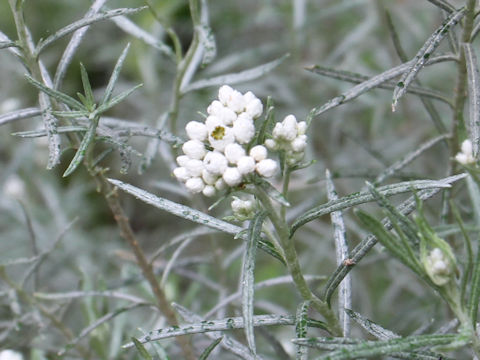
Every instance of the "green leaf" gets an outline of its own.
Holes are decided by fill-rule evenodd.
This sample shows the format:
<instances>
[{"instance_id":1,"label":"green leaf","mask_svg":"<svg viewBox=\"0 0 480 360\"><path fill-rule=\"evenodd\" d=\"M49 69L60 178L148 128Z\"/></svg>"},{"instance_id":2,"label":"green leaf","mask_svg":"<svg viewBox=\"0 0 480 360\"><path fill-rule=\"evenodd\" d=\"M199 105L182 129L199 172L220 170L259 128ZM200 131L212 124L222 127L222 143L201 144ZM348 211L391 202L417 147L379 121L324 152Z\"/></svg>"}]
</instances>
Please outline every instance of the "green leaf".
<instances>
[{"instance_id":1,"label":"green leaf","mask_svg":"<svg viewBox=\"0 0 480 360\"><path fill-rule=\"evenodd\" d=\"M221 331L229 331L237 329L244 329L245 325L243 317L229 317L221 319L209 320L205 320L197 315L187 318L190 324L153 330L138 339L142 344L168 338L186 335L205 333L213 333ZM295 317L290 315L283 315L269 314L267 315L257 315L253 317L253 325L257 327L260 326L275 326L284 325L293 326L295 323ZM133 342L121 346L124 348L130 348L134 346ZM174 306L179 312L179 305L175 304ZM186 316L181 311L182 317Z\"/></svg>"},{"instance_id":2,"label":"green leaf","mask_svg":"<svg viewBox=\"0 0 480 360\"><path fill-rule=\"evenodd\" d=\"M257 244L261 237L262 227L264 221L268 213L265 210L255 215L249 225L245 251L244 255L241 275L242 275L241 289L242 293L242 312L245 326L244 330L248 345L253 355L256 356L256 351L253 320L254 314L254 276L256 253Z\"/></svg>"},{"instance_id":3,"label":"green leaf","mask_svg":"<svg viewBox=\"0 0 480 360\"><path fill-rule=\"evenodd\" d=\"M473 146L473 156L477 159L480 145L480 76L477 59L476 55L471 43L463 43L468 77L469 108L470 124L468 128L469 132L469 137Z\"/></svg>"},{"instance_id":4,"label":"green leaf","mask_svg":"<svg viewBox=\"0 0 480 360\"><path fill-rule=\"evenodd\" d=\"M39 42L35 51L35 55L37 56L49 45L67 35L72 33L81 28L103 20L118 16L132 14L136 13L143 10L148 7L141 7L139 8L120 8L92 15L91 17L83 18L64 27L59 30L45 39Z\"/></svg>"},{"instance_id":5,"label":"green leaf","mask_svg":"<svg viewBox=\"0 0 480 360\"><path fill-rule=\"evenodd\" d=\"M80 63L81 77L82 82L84 90L84 104L90 112L91 111L92 111L94 107L95 103L93 92L91 86L86 69L82 63Z\"/></svg>"},{"instance_id":6,"label":"green leaf","mask_svg":"<svg viewBox=\"0 0 480 360\"><path fill-rule=\"evenodd\" d=\"M50 88L39 82L28 75L25 75L26 79L33 85L43 92L61 102L67 105L72 108L82 111L87 111L87 109L79 102L73 98L67 95L56 90Z\"/></svg>"},{"instance_id":7,"label":"green leaf","mask_svg":"<svg viewBox=\"0 0 480 360\"><path fill-rule=\"evenodd\" d=\"M324 215L337 211L375 200L373 195L369 192L360 192L348 195L337 200L333 200L309 210L297 218L292 225L291 236L301 226ZM383 196L391 196L402 193L409 192L416 190L432 188L447 188L451 186L450 183L466 176L464 173L453 177L450 177L439 180L424 180L410 181L393 184L380 187L377 189Z\"/></svg>"},{"instance_id":8,"label":"green leaf","mask_svg":"<svg viewBox=\"0 0 480 360\"><path fill-rule=\"evenodd\" d=\"M437 48L441 41L456 24L462 19L465 14L465 8L462 8L449 15L449 16L445 21L427 40L417 53L413 62L406 72L405 72L396 86L393 93L392 104L392 111L395 111L399 99L406 93L409 86L415 79L417 75Z\"/></svg>"},{"instance_id":9,"label":"green leaf","mask_svg":"<svg viewBox=\"0 0 480 360\"><path fill-rule=\"evenodd\" d=\"M289 55L288 53L280 58L273 61L248 70L236 73L227 74L197 81L190 84L183 89L181 89L182 93L186 93L191 91L213 86L219 86L225 84L231 85L248 81L258 78L269 72L282 63Z\"/></svg>"},{"instance_id":10,"label":"green leaf","mask_svg":"<svg viewBox=\"0 0 480 360\"><path fill-rule=\"evenodd\" d=\"M109 101L112 95L113 91L114 88L117 81L130 47L130 43L128 43L122 52L120 56L117 61L115 66L110 77L107 85L102 99L99 105L103 105Z\"/></svg>"},{"instance_id":11,"label":"green leaf","mask_svg":"<svg viewBox=\"0 0 480 360\"><path fill-rule=\"evenodd\" d=\"M80 164L84 158L85 155L90 146L94 141L97 127L98 123L98 118L92 120L87 131L82 140L77 151L65 172L64 171L63 177L69 176Z\"/></svg>"},{"instance_id":12,"label":"green leaf","mask_svg":"<svg viewBox=\"0 0 480 360\"><path fill-rule=\"evenodd\" d=\"M203 351L198 360L207 360L210 354L223 339L223 335L222 337L220 337L215 340Z\"/></svg>"},{"instance_id":13,"label":"green leaf","mask_svg":"<svg viewBox=\"0 0 480 360\"><path fill-rule=\"evenodd\" d=\"M206 214L197 210L184 205L173 202L167 199L158 197L146 191L114 179L108 179L109 182L126 192L134 196L138 199L157 208L164 210L174 215L185 219L220 231L226 233L236 235L244 229ZM263 239L258 242L259 249L260 248L284 263L283 257L276 251L274 245ZM242 239L246 240L246 234L241 236Z\"/></svg>"},{"instance_id":14,"label":"green leaf","mask_svg":"<svg viewBox=\"0 0 480 360\"><path fill-rule=\"evenodd\" d=\"M143 84L139 84L134 87L121 93L105 103L101 104L96 111L97 114L100 114L106 111L116 105L122 101L127 97L134 91L139 88L143 86Z\"/></svg>"},{"instance_id":15,"label":"green leaf","mask_svg":"<svg viewBox=\"0 0 480 360\"><path fill-rule=\"evenodd\" d=\"M330 343L334 344L338 349L331 352L318 358L320 360L338 360L355 359L367 357L383 356L405 351L413 351L422 348L429 348L441 345L449 345L454 344L455 347L459 347L468 343L468 338L460 334L442 334L440 335L435 334L431 335L420 335L393 339L382 341L366 341L359 343L339 344L341 339L309 338L310 339L294 339L293 343L316 348L323 349Z\"/></svg>"},{"instance_id":16,"label":"green leaf","mask_svg":"<svg viewBox=\"0 0 480 360\"><path fill-rule=\"evenodd\" d=\"M261 187L269 196L269 197L277 202L282 205L290 208L290 204L286 198L270 183L262 178L258 176L255 181L255 183Z\"/></svg>"},{"instance_id":17,"label":"green leaf","mask_svg":"<svg viewBox=\"0 0 480 360\"><path fill-rule=\"evenodd\" d=\"M135 337L131 337L131 339L135 346L142 359L147 360L153 360L152 356L151 356L141 342L136 339Z\"/></svg>"},{"instance_id":18,"label":"green leaf","mask_svg":"<svg viewBox=\"0 0 480 360\"><path fill-rule=\"evenodd\" d=\"M307 336L308 326L308 312L310 305L310 301L305 301L300 304L297 308L295 323L295 332L297 338L304 338ZM296 345L296 360L308 360L308 351L307 347Z\"/></svg>"},{"instance_id":19,"label":"green leaf","mask_svg":"<svg viewBox=\"0 0 480 360\"><path fill-rule=\"evenodd\" d=\"M423 277L424 274L422 268L418 265L418 261L414 256L412 259L412 254L407 251L400 240L397 239L385 229L382 223L363 211L357 209L356 214L365 226L389 252L393 255L405 265L419 275Z\"/></svg>"},{"instance_id":20,"label":"green leaf","mask_svg":"<svg viewBox=\"0 0 480 360\"><path fill-rule=\"evenodd\" d=\"M201 66L205 66L211 63L215 58L217 54L217 50L214 33L211 28L208 24L203 24L199 26L198 25L197 29L199 36L200 41L203 47L203 54L202 59Z\"/></svg>"}]
</instances>

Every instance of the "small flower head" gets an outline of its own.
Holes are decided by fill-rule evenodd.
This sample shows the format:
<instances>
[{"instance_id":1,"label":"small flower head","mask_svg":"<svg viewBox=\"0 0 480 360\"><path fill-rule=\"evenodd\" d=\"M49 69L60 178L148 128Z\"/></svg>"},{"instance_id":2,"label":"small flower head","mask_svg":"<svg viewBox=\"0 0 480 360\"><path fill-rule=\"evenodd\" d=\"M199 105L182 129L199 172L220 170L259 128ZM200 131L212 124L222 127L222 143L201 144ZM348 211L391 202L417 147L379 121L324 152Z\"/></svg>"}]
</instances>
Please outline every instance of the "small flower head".
<instances>
[{"instance_id":1,"label":"small flower head","mask_svg":"<svg viewBox=\"0 0 480 360\"><path fill-rule=\"evenodd\" d=\"M206 150L204 145L201 141L197 140L189 140L183 144L182 149L185 155L186 155L191 159L203 159L206 153Z\"/></svg>"},{"instance_id":2,"label":"small flower head","mask_svg":"<svg viewBox=\"0 0 480 360\"><path fill-rule=\"evenodd\" d=\"M262 160L256 164L256 170L258 174L264 177L268 178L273 176L277 173L278 169L278 163L271 159L265 159L263 160Z\"/></svg>"},{"instance_id":3,"label":"small flower head","mask_svg":"<svg viewBox=\"0 0 480 360\"><path fill-rule=\"evenodd\" d=\"M226 184L232 187L234 187L240 184L242 180L242 175L236 167L228 167L223 174L222 177Z\"/></svg>"},{"instance_id":4,"label":"small flower head","mask_svg":"<svg viewBox=\"0 0 480 360\"><path fill-rule=\"evenodd\" d=\"M472 142L468 139L467 139L462 142L461 147L461 152L457 153L455 157L456 161L460 163L460 164L467 165L473 164L477 161L476 160L473 155L473 147Z\"/></svg>"},{"instance_id":5,"label":"small flower head","mask_svg":"<svg viewBox=\"0 0 480 360\"><path fill-rule=\"evenodd\" d=\"M430 278L436 285L441 286L445 285L451 280L454 273L454 267L451 262L448 256L439 248L434 248L426 257L424 261L425 270Z\"/></svg>"},{"instance_id":6,"label":"small flower head","mask_svg":"<svg viewBox=\"0 0 480 360\"><path fill-rule=\"evenodd\" d=\"M233 197L233 201L231 203L232 211L234 216L236 220L243 221L250 219L254 216L255 212L255 204L253 200L243 200L237 197Z\"/></svg>"},{"instance_id":7,"label":"small flower head","mask_svg":"<svg viewBox=\"0 0 480 360\"><path fill-rule=\"evenodd\" d=\"M195 121L189 121L191 122L187 123L185 129L188 137L193 140L205 141L208 135L208 131L206 125L203 123Z\"/></svg>"},{"instance_id":8,"label":"small flower head","mask_svg":"<svg viewBox=\"0 0 480 360\"><path fill-rule=\"evenodd\" d=\"M217 151L212 151L207 153L203 161L205 169L210 173L216 175L222 175L226 170L228 165L228 161L225 156L221 153Z\"/></svg>"},{"instance_id":9,"label":"small flower head","mask_svg":"<svg viewBox=\"0 0 480 360\"><path fill-rule=\"evenodd\" d=\"M237 164L237 168L240 173L240 174L245 175L249 174L255 171L256 164L254 159L250 156L243 156L238 160Z\"/></svg>"},{"instance_id":10,"label":"small flower head","mask_svg":"<svg viewBox=\"0 0 480 360\"><path fill-rule=\"evenodd\" d=\"M267 154L267 150L264 146L260 145L256 145L250 149L249 155L256 161L258 162L267 158L268 152Z\"/></svg>"},{"instance_id":11,"label":"small flower head","mask_svg":"<svg viewBox=\"0 0 480 360\"><path fill-rule=\"evenodd\" d=\"M200 177L192 177L185 182L185 185L188 190L193 193L197 193L202 192L202 191L205 187L205 183L203 181Z\"/></svg>"},{"instance_id":12,"label":"small flower head","mask_svg":"<svg viewBox=\"0 0 480 360\"><path fill-rule=\"evenodd\" d=\"M276 123L272 132L272 138L265 141L265 146L273 151L277 151L281 150L285 151L287 163L292 166L300 162L304 155L304 152L307 146L307 137L305 134L307 127L306 121L298 122L297 121L294 115L289 115L281 122Z\"/></svg>"}]
</instances>

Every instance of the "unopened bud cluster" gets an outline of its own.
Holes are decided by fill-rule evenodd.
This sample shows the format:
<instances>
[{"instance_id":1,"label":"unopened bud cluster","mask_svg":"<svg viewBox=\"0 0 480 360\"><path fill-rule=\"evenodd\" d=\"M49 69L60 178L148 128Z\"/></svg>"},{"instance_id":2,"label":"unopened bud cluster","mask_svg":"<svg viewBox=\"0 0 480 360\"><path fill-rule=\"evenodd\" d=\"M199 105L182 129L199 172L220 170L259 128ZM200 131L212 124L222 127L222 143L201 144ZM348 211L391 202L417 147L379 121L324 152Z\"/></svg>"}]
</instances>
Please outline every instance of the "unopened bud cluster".
<instances>
[{"instance_id":1,"label":"unopened bud cluster","mask_svg":"<svg viewBox=\"0 0 480 360\"><path fill-rule=\"evenodd\" d=\"M276 123L272 133L272 138L265 141L265 145L270 149L276 151L281 150L285 151L286 160L289 165L294 165L300 161L304 156L304 151L307 145L307 137L305 134L307 127L306 121L298 122L297 121L294 115L289 115L281 122Z\"/></svg>"},{"instance_id":2,"label":"unopened bud cluster","mask_svg":"<svg viewBox=\"0 0 480 360\"><path fill-rule=\"evenodd\" d=\"M190 121L186 126L186 132L189 140L183 144L182 148L184 155L177 157L178 168L174 169L174 174L178 180L184 183L189 191L195 193L202 193L206 196L213 196L217 190L222 190L228 186L234 187L240 184L245 176L255 172L264 177L272 177L277 171L278 167L277 162L267 157L267 149L261 145L253 146L247 154L246 145L251 142L255 134L254 120L261 116L264 108L260 100L251 92L243 94L225 85L219 89L218 100L213 101L207 108L208 116L204 122Z\"/></svg>"},{"instance_id":3,"label":"unopened bud cluster","mask_svg":"<svg viewBox=\"0 0 480 360\"><path fill-rule=\"evenodd\" d=\"M472 142L468 139L467 139L462 142L461 147L461 152L457 153L456 157L455 155L455 160L461 164L466 165L473 164L477 161L476 160L473 155L473 149Z\"/></svg>"},{"instance_id":4,"label":"unopened bud cluster","mask_svg":"<svg viewBox=\"0 0 480 360\"><path fill-rule=\"evenodd\" d=\"M434 248L426 257L424 263L425 268L429 276L434 283L439 286L443 286L449 282L453 273L453 267L450 260L443 251L439 248Z\"/></svg>"},{"instance_id":5,"label":"unopened bud cluster","mask_svg":"<svg viewBox=\"0 0 480 360\"><path fill-rule=\"evenodd\" d=\"M244 200L237 197L233 197L233 201L231 203L232 212L235 219L240 221L244 221L252 218L255 214L255 205L254 200L248 199Z\"/></svg>"}]
</instances>

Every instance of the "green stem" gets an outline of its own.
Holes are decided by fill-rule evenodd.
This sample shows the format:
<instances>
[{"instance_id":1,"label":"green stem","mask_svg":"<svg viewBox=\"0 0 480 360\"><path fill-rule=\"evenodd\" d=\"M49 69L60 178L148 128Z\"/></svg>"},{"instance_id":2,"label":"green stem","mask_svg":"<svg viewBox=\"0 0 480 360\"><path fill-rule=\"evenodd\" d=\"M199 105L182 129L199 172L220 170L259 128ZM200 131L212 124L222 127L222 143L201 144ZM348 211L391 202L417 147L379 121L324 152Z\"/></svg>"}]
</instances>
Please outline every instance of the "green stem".
<instances>
[{"instance_id":1,"label":"green stem","mask_svg":"<svg viewBox=\"0 0 480 360\"><path fill-rule=\"evenodd\" d=\"M454 158L459 146L459 137L463 136L465 131L464 112L464 107L467 96L467 74L465 54L463 47L460 47L460 52L459 56L457 77L455 90L454 111L451 131L452 135L450 143L450 158L452 159L450 165L450 173L455 172L456 165ZM468 0L466 7L466 11L462 36L461 43L469 43L471 39L475 15L476 0Z\"/></svg>"},{"instance_id":2,"label":"green stem","mask_svg":"<svg viewBox=\"0 0 480 360\"><path fill-rule=\"evenodd\" d=\"M269 213L269 217L279 237L289 272L296 287L302 297L306 301L311 301L312 305L325 319L332 335L337 336L342 336L342 332L337 317L327 304L314 295L310 289L302 273L297 254L292 238L290 236L289 228L284 220L280 216L273 206L267 193L262 189L258 187L256 194L258 198Z\"/></svg>"}]
</instances>

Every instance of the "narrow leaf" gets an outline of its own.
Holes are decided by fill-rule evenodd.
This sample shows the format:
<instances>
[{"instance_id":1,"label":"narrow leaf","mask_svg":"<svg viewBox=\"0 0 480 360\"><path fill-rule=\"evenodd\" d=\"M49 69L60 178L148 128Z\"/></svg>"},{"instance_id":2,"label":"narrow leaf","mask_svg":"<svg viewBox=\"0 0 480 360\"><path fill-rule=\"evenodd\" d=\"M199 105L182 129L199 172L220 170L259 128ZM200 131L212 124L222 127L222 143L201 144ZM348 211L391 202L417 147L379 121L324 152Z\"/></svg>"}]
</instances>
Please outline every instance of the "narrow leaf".
<instances>
[{"instance_id":1,"label":"narrow leaf","mask_svg":"<svg viewBox=\"0 0 480 360\"><path fill-rule=\"evenodd\" d=\"M151 360L153 359L141 342L136 339L135 337L131 337L131 339L135 346L142 359L147 360Z\"/></svg>"},{"instance_id":2,"label":"narrow leaf","mask_svg":"<svg viewBox=\"0 0 480 360\"><path fill-rule=\"evenodd\" d=\"M288 201L273 185L267 181L259 177L257 177L256 181L257 183L269 196L271 198L280 204L287 207L290 207L290 203Z\"/></svg>"},{"instance_id":3,"label":"narrow leaf","mask_svg":"<svg viewBox=\"0 0 480 360\"><path fill-rule=\"evenodd\" d=\"M349 71L339 70L319 65L314 65L314 66L306 68L306 70L316 74L332 78L357 84L360 84L368 81L371 77ZM419 95L423 97L426 97L441 101L452 107L452 103L447 97L447 96L437 91L419 86L411 85L407 91L413 94ZM396 87L396 82L392 80L388 80L379 84L375 88L390 90L392 90Z\"/></svg>"},{"instance_id":4,"label":"narrow leaf","mask_svg":"<svg viewBox=\"0 0 480 360\"><path fill-rule=\"evenodd\" d=\"M351 319L355 320L359 325L372 335L381 340L387 340L391 339L400 338L400 335L397 334L380 326L364 317L360 314L350 309L345 309L345 311Z\"/></svg>"},{"instance_id":5,"label":"narrow leaf","mask_svg":"<svg viewBox=\"0 0 480 360\"><path fill-rule=\"evenodd\" d=\"M29 138L42 137L47 136L47 131L45 130L31 130L33 131L28 131L16 132L11 134L12 136L16 136L24 138ZM87 131L87 128L82 126L65 126L63 127L58 127L57 130L58 133L80 132L84 132Z\"/></svg>"},{"instance_id":6,"label":"narrow leaf","mask_svg":"<svg viewBox=\"0 0 480 360\"><path fill-rule=\"evenodd\" d=\"M377 220L368 214L362 211L357 209L356 214L357 216L365 226L387 250L405 265L411 269L418 274L419 270L414 259L413 260L408 251L404 248L399 240L395 239L395 237L386 230L380 221Z\"/></svg>"},{"instance_id":7,"label":"narrow leaf","mask_svg":"<svg viewBox=\"0 0 480 360\"><path fill-rule=\"evenodd\" d=\"M254 314L254 274L256 254L257 243L260 239L263 223L267 215L266 211L256 214L255 216L250 222L248 230L245 252L243 257L241 290L242 292L242 311L245 327L245 334L249 348L254 356L256 356L256 351L253 320Z\"/></svg>"},{"instance_id":8,"label":"narrow leaf","mask_svg":"<svg viewBox=\"0 0 480 360\"><path fill-rule=\"evenodd\" d=\"M202 353L199 358L199 360L207 360L210 354L217 346L223 339L223 337L219 337L210 344Z\"/></svg>"},{"instance_id":9,"label":"narrow leaf","mask_svg":"<svg viewBox=\"0 0 480 360\"><path fill-rule=\"evenodd\" d=\"M364 203L374 201L374 196L369 192L361 192L348 195L337 200L333 200L309 210L297 218L292 225L291 235L301 226L317 218L329 213L358 205ZM384 196L391 196L415 190L434 188L447 188L451 186L450 183L465 177L465 174L463 174L438 180L424 180L410 181L379 187L377 190Z\"/></svg>"},{"instance_id":10,"label":"narrow leaf","mask_svg":"<svg viewBox=\"0 0 480 360\"><path fill-rule=\"evenodd\" d=\"M228 331L245 328L245 323L243 317L230 317L222 319L205 321L202 317L197 316L192 318L187 318L190 324L181 325L177 327L169 327L161 329L157 329L149 332L137 340L143 344L168 338L186 335L204 333L213 333L221 331ZM268 315L257 315L253 317L253 326L271 326L286 325L293 326L295 323L295 317L290 315ZM135 345L132 343L123 344L123 348L129 348ZM174 305L177 310L179 305Z\"/></svg>"},{"instance_id":11,"label":"narrow leaf","mask_svg":"<svg viewBox=\"0 0 480 360\"><path fill-rule=\"evenodd\" d=\"M349 251L346 239L346 229L342 213L341 211L335 211L330 214L332 223L334 230L334 235L336 255L336 260L337 266L341 265L345 260L349 258ZM347 275L339 286L338 303L338 311L340 324L342 328L344 337L349 337L350 329L350 323L349 318L345 313L344 309L351 307L351 277ZM326 172L328 201L333 201L338 200L338 196L336 192L334 184L331 177L330 171L327 168Z\"/></svg>"},{"instance_id":12,"label":"narrow leaf","mask_svg":"<svg viewBox=\"0 0 480 360\"><path fill-rule=\"evenodd\" d=\"M354 345L347 345L340 349L320 357L319 360L340 360L367 357L382 356L404 351L411 351L422 348L429 348L440 345L449 345L454 343L458 346L468 343L467 339L461 335L453 334L437 335L421 335L383 341L369 341ZM314 342L307 338L304 343L308 346L314 346Z\"/></svg>"},{"instance_id":13,"label":"narrow leaf","mask_svg":"<svg viewBox=\"0 0 480 360\"><path fill-rule=\"evenodd\" d=\"M130 47L130 43L128 43L122 52L120 56L117 61L115 66L110 77L107 85L102 99L99 105L103 105L109 101L112 95L114 87L117 81Z\"/></svg>"},{"instance_id":14,"label":"narrow leaf","mask_svg":"<svg viewBox=\"0 0 480 360\"><path fill-rule=\"evenodd\" d=\"M148 7L141 7L139 8L122 8L116 9L101 13L93 15L87 18L83 18L64 27L48 37L42 41L40 41L35 51L37 57L43 50L54 42L71 33L81 28L103 20L111 18L117 16L134 14L147 8Z\"/></svg>"},{"instance_id":15,"label":"narrow leaf","mask_svg":"<svg viewBox=\"0 0 480 360\"><path fill-rule=\"evenodd\" d=\"M465 57L468 77L469 109L470 124L469 129L469 137L473 146L473 155L475 158L478 156L480 144L480 76L477 59L476 55L471 43L464 43L463 46Z\"/></svg>"},{"instance_id":16,"label":"narrow leaf","mask_svg":"<svg viewBox=\"0 0 480 360\"><path fill-rule=\"evenodd\" d=\"M401 75L411 67L415 60L412 60L408 62L387 70L353 87L342 94L330 100L322 106L318 107L311 110L309 117L312 118L338 106L348 102L376 87L396 77ZM441 56L438 56L429 60L425 65L431 65L439 62L448 61L455 61L456 57L452 55L445 55Z\"/></svg>"},{"instance_id":17,"label":"narrow leaf","mask_svg":"<svg viewBox=\"0 0 480 360\"><path fill-rule=\"evenodd\" d=\"M414 151L410 152L401 159L392 164L378 175L373 182L374 186L379 184L396 173L421 155L426 151L441 141L449 138L450 134L445 134L434 138L416 147Z\"/></svg>"},{"instance_id":18,"label":"narrow leaf","mask_svg":"<svg viewBox=\"0 0 480 360\"><path fill-rule=\"evenodd\" d=\"M295 332L297 338L304 338L307 336L308 326L308 312L310 305L310 301L305 301L300 304L297 308L295 326ZM307 347L296 345L296 360L308 360L308 351Z\"/></svg>"},{"instance_id":19,"label":"narrow leaf","mask_svg":"<svg viewBox=\"0 0 480 360\"><path fill-rule=\"evenodd\" d=\"M142 41L146 44L158 50L172 59L175 59L175 55L170 47L165 44L157 38L141 28L128 18L124 16L112 17L111 19L119 28L128 34Z\"/></svg>"},{"instance_id":20,"label":"narrow leaf","mask_svg":"<svg viewBox=\"0 0 480 360\"><path fill-rule=\"evenodd\" d=\"M11 47L16 47L18 46L14 43L16 42L8 41L0 41L0 49L3 49Z\"/></svg>"},{"instance_id":21,"label":"narrow leaf","mask_svg":"<svg viewBox=\"0 0 480 360\"><path fill-rule=\"evenodd\" d=\"M171 201L163 198L158 197L141 189L114 179L108 179L109 182L126 192L132 195L146 203L180 217L185 219L220 231L226 233L236 235L243 230L242 228L221 220L189 207ZM264 240L260 240L258 245L263 250L283 262L282 256L277 252L272 244ZM242 235L241 238L245 240L247 235Z\"/></svg>"},{"instance_id":22,"label":"narrow leaf","mask_svg":"<svg viewBox=\"0 0 480 360\"><path fill-rule=\"evenodd\" d=\"M87 151L90 146L94 141L97 127L98 123L98 119L93 119L90 124L87 131L84 136L80 144L78 149L68 167L64 173L62 177L67 177L80 165Z\"/></svg>"},{"instance_id":23,"label":"narrow leaf","mask_svg":"<svg viewBox=\"0 0 480 360\"><path fill-rule=\"evenodd\" d=\"M92 109L95 102L93 92L91 86L86 69L82 63L80 63L81 77L82 82L84 90L85 100L85 104L87 108Z\"/></svg>"},{"instance_id":24,"label":"narrow leaf","mask_svg":"<svg viewBox=\"0 0 480 360\"><path fill-rule=\"evenodd\" d=\"M112 99L106 102L101 104L96 111L99 115L100 114L104 112L113 107L122 101L127 97L133 92L139 88L143 86L143 84L138 84L132 88L125 91L119 94Z\"/></svg>"},{"instance_id":25,"label":"narrow leaf","mask_svg":"<svg viewBox=\"0 0 480 360\"><path fill-rule=\"evenodd\" d=\"M86 110L84 106L79 102L73 98L65 94L48 87L34 79L28 75L25 75L26 79L33 85L46 94L67 105L72 108L82 111Z\"/></svg>"},{"instance_id":26,"label":"narrow leaf","mask_svg":"<svg viewBox=\"0 0 480 360\"><path fill-rule=\"evenodd\" d=\"M473 268L472 278L470 286L470 294L468 302L468 312L472 320L472 324L474 328L476 328L477 322L478 310L480 295L480 244L477 248L477 252L476 257ZM468 176L467 180L471 201L473 205L475 216L476 225L480 224L480 191L478 182L474 181L472 177Z\"/></svg>"},{"instance_id":27,"label":"narrow leaf","mask_svg":"<svg viewBox=\"0 0 480 360\"><path fill-rule=\"evenodd\" d=\"M0 126L8 123L23 119L28 118L34 117L42 114L41 110L37 108L24 108L26 109L22 109L10 112L0 115Z\"/></svg>"},{"instance_id":28,"label":"narrow leaf","mask_svg":"<svg viewBox=\"0 0 480 360\"><path fill-rule=\"evenodd\" d=\"M429 38L417 53L410 68L405 72L396 86L393 93L392 106L392 111L395 111L398 101L406 92L408 88L419 72L436 49L441 41L450 30L452 28L462 19L465 14L465 8L462 8L457 11L453 12L445 21Z\"/></svg>"},{"instance_id":29,"label":"narrow leaf","mask_svg":"<svg viewBox=\"0 0 480 360\"><path fill-rule=\"evenodd\" d=\"M47 169L51 169L57 165L60 161L61 138L60 137L57 130L58 121L57 120L52 113L52 109L50 100L46 94L40 92L39 97L39 103L42 110L42 116L44 127L47 133L48 147L49 152L48 157Z\"/></svg>"},{"instance_id":30,"label":"narrow leaf","mask_svg":"<svg viewBox=\"0 0 480 360\"><path fill-rule=\"evenodd\" d=\"M451 13L455 11L455 7L451 4L445 0L426 0L428 1L441 9L447 12L447 13Z\"/></svg>"},{"instance_id":31,"label":"narrow leaf","mask_svg":"<svg viewBox=\"0 0 480 360\"><path fill-rule=\"evenodd\" d=\"M183 94L187 92L213 86L219 86L225 84L231 85L256 79L260 77L269 72L282 63L289 55L287 54L278 59L251 69L236 73L228 74L201 80L194 82L182 89Z\"/></svg>"},{"instance_id":32,"label":"narrow leaf","mask_svg":"<svg viewBox=\"0 0 480 360\"><path fill-rule=\"evenodd\" d=\"M197 27L197 30L199 34L200 41L203 47L203 53L201 65L204 66L210 64L215 58L217 54L217 49L214 35L212 30L206 23Z\"/></svg>"}]
</instances>

